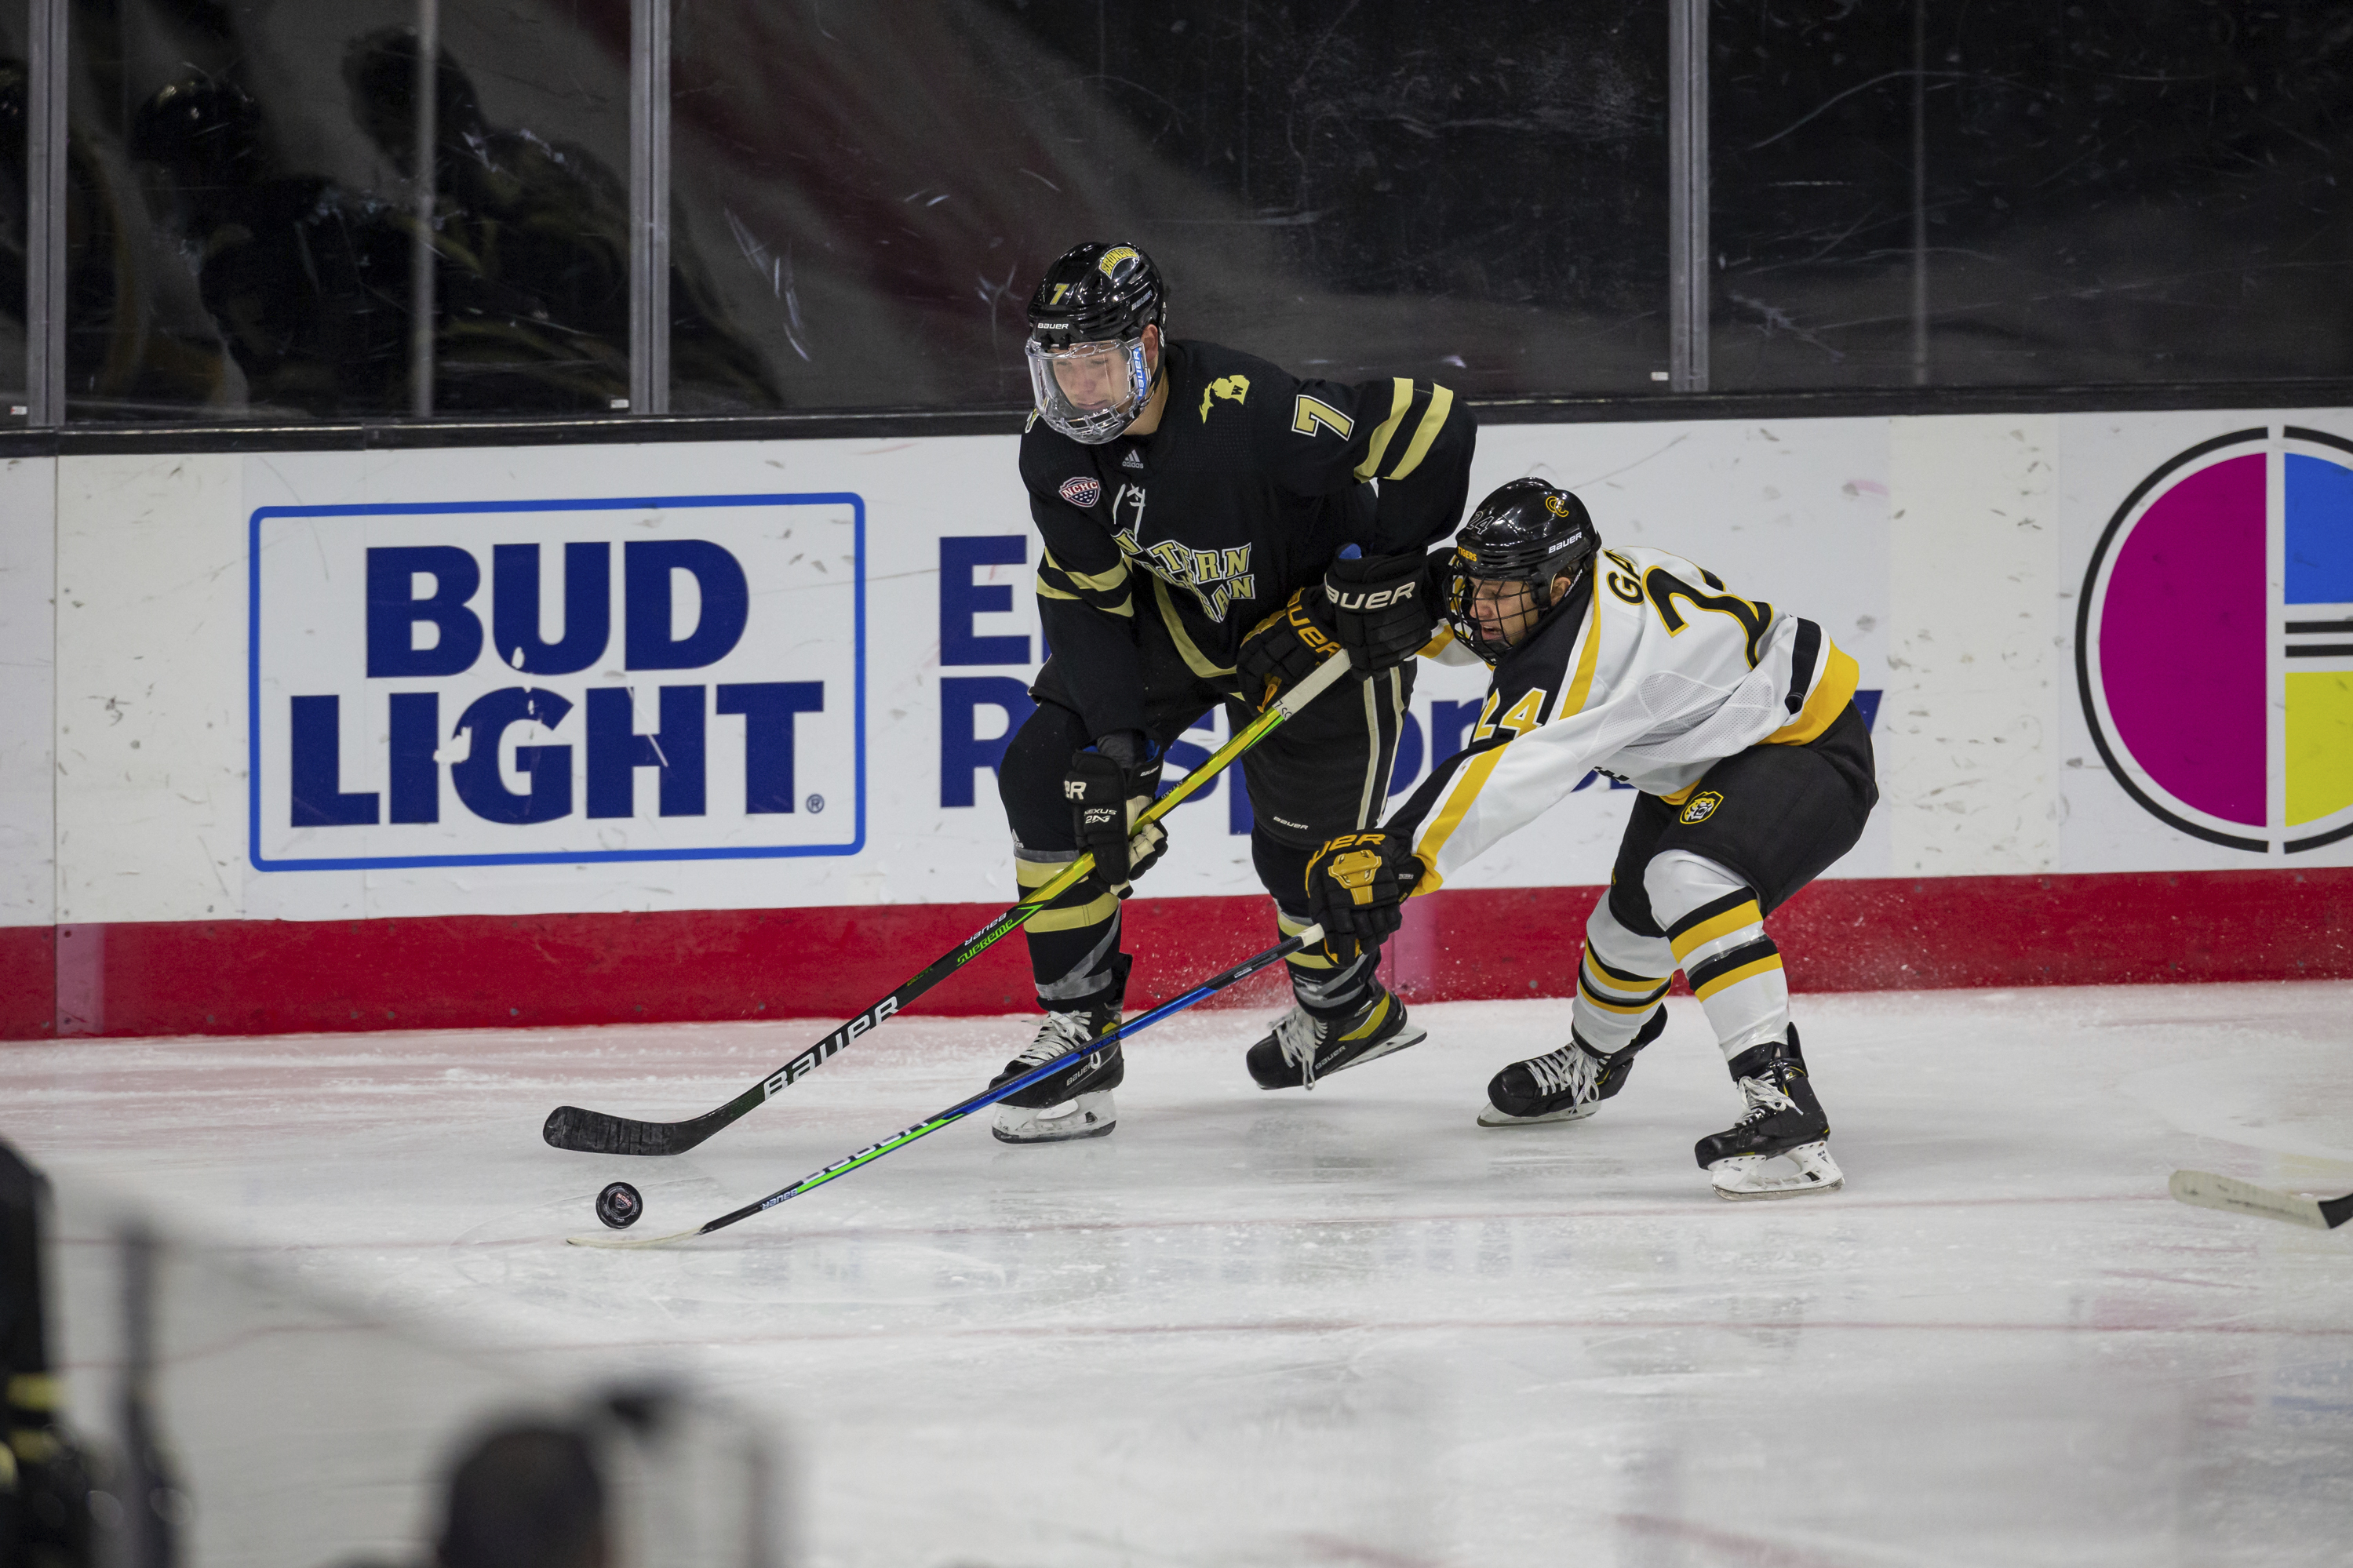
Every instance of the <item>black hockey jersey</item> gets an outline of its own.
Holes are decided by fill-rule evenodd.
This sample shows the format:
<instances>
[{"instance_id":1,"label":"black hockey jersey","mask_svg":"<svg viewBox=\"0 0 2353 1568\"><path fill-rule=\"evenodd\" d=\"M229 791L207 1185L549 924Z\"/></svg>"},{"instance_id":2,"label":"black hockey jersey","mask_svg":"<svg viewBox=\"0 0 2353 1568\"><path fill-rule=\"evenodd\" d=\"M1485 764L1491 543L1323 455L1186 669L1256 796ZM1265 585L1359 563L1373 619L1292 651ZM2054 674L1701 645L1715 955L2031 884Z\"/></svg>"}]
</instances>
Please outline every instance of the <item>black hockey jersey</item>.
<instances>
[{"instance_id":1,"label":"black hockey jersey","mask_svg":"<svg viewBox=\"0 0 2353 1568\"><path fill-rule=\"evenodd\" d=\"M1465 501L1476 424L1448 388L1401 378L1353 384L1294 378L1271 363L1209 343L1187 341L1166 345L1167 401L1155 433L1089 447L1059 434L1033 415L1020 445L1020 469L1044 548L1036 583L1046 639L1092 734L1145 728L1134 616L1157 616L1196 677L1229 689L1240 640L1301 586L1316 582L1345 543L1378 555L1422 549L1452 532Z\"/></svg>"}]
</instances>

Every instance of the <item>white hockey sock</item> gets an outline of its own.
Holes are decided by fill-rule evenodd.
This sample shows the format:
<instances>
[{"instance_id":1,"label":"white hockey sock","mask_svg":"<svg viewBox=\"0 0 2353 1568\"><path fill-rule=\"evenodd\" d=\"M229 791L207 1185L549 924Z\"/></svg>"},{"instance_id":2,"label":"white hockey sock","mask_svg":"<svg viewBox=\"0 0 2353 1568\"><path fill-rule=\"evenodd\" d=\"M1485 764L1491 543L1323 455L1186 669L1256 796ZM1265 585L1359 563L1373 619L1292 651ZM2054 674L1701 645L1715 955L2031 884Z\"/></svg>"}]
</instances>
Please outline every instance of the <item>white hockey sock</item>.
<instances>
[{"instance_id":1,"label":"white hockey sock","mask_svg":"<svg viewBox=\"0 0 2353 1568\"><path fill-rule=\"evenodd\" d=\"M1575 1033L1596 1050L1608 1055L1624 1047L1663 1001L1674 967L1673 952L1664 939L1640 936L1615 921L1605 895L1588 919L1573 1011Z\"/></svg>"},{"instance_id":2,"label":"white hockey sock","mask_svg":"<svg viewBox=\"0 0 2353 1568\"><path fill-rule=\"evenodd\" d=\"M1778 948L1764 931L1762 911L1753 889L1725 868L1688 851L1671 850L1655 857L1646 868L1644 881L1655 921L1666 931L1673 957L1703 1006L1727 1061L1757 1045L1787 1039L1788 1005L1786 979Z\"/></svg>"}]
</instances>

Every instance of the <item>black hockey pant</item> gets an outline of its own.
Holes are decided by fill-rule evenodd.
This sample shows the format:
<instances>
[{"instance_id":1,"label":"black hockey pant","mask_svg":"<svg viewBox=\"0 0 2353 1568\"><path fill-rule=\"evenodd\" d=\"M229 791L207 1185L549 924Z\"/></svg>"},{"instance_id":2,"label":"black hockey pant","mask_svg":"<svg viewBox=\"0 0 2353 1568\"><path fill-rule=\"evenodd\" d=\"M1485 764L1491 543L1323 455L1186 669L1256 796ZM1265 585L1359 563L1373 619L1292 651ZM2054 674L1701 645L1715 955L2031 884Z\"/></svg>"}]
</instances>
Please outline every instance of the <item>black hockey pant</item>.
<instances>
[{"instance_id":1,"label":"black hockey pant","mask_svg":"<svg viewBox=\"0 0 2353 1568\"><path fill-rule=\"evenodd\" d=\"M1254 869L1277 905L1277 928L1286 935L1308 924L1304 871L1311 855L1329 838L1371 826L1383 813L1412 679L1410 668L1386 672L1368 681L1344 679L1269 735L1224 774L1230 787L1248 787L1253 816L1251 849ZM1015 838L1017 879L1023 896L1050 880L1077 858L1076 837L1061 784L1073 753L1093 742L1050 660L1031 690L1039 706L1010 742L999 774L1000 793ZM1027 936L1039 999L1048 1010L1074 1010L1121 997L1129 962L1121 952L1120 900L1103 882L1089 875L1029 923ZM1155 675L1147 658L1146 714L1152 740L1164 747L1221 702L1233 733L1250 722L1251 710L1192 676ZM1310 1012L1336 1018L1358 1008L1373 987L1377 952L1341 966L1304 952L1288 961L1296 998ZM1198 833L1208 826L1194 813L1163 820L1176 833Z\"/></svg>"}]
</instances>

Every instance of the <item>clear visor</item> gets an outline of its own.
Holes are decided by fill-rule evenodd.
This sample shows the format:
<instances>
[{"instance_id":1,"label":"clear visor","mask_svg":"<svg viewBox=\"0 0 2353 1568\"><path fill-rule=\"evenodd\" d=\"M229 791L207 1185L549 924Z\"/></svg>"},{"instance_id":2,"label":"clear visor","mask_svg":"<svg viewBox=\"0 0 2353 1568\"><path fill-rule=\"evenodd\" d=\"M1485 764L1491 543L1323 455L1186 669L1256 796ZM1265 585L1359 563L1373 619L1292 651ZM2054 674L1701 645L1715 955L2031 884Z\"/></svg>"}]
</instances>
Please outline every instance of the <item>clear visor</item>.
<instances>
[{"instance_id":1,"label":"clear visor","mask_svg":"<svg viewBox=\"0 0 2353 1568\"><path fill-rule=\"evenodd\" d=\"M1083 444L1099 446L1114 438L1137 416L1150 393L1150 374L1141 337L1133 340L1082 343L1052 349L1030 338L1026 349L1036 408L1050 427Z\"/></svg>"}]
</instances>

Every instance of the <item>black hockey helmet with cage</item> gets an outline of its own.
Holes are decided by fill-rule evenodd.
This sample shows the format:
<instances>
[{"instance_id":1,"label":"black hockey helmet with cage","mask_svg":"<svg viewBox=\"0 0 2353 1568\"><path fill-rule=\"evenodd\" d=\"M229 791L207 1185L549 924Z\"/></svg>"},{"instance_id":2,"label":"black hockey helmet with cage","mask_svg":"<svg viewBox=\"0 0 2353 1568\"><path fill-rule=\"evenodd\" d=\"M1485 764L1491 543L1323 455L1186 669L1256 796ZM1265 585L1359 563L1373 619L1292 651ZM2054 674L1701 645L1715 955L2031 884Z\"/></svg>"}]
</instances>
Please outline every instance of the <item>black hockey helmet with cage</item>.
<instances>
[{"instance_id":1,"label":"black hockey helmet with cage","mask_svg":"<svg viewBox=\"0 0 2353 1568\"><path fill-rule=\"evenodd\" d=\"M1492 665L1525 638L1567 599L1600 546L1598 532L1583 502L1572 493L1530 477L1512 481L1485 497L1459 531L1447 563L1446 619L1457 640ZM1472 608L1483 584L1500 585L1486 592L1501 605L1501 614L1484 622ZM1571 580L1568 588L1556 597L1552 584L1564 575Z\"/></svg>"},{"instance_id":2,"label":"black hockey helmet with cage","mask_svg":"<svg viewBox=\"0 0 2353 1568\"><path fill-rule=\"evenodd\" d=\"M1114 439L1141 411L1149 395L1155 368L1147 364L1142 340L1145 328L1166 323L1166 284L1159 271L1144 250L1133 245L1091 242L1069 249L1048 268L1027 307L1030 331L1026 352L1038 412L1051 427L1082 443L1095 446Z\"/></svg>"}]
</instances>

